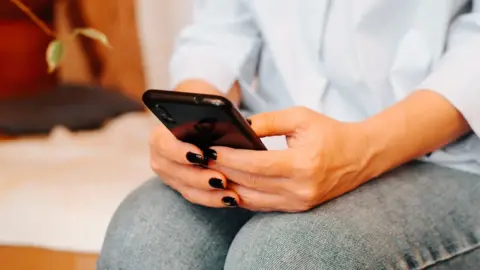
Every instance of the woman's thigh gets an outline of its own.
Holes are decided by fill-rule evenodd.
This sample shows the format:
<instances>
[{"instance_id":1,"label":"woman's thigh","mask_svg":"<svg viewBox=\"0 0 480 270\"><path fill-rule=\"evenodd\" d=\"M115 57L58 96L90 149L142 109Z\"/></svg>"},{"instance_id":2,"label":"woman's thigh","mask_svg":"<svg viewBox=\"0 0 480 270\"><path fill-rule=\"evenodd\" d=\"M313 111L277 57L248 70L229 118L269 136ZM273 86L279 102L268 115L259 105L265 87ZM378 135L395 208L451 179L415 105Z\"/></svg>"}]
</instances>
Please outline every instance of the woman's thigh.
<instances>
[{"instance_id":1,"label":"woman's thigh","mask_svg":"<svg viewBox=\"0 0 480 270\"><path fill-rule=\"evenodd\" d=\"M257 214L245 224L235 238L227 256L226 269L411 269L431 267L435 269L476 269L480 264L480 176L470 174L423 163L412 163L389 173L337 199L323 205L309 212L294 214L271 213L267 214Z\"/></svg>"},{"instance_id":2,"label":"woman's thigh","mask_svg":"<svg viewBox=\"0 0 480 270\"><path fill-rule=\"evenodd\" d=\"M167 269L222 269L227 252L232 240L239 229L252 215L248 212L237 209L213 209L191 204L185 200L177 193L165 185L158 179L154 179L147 182L131 193L121 204L114 215L109 226L98 263L98 270L111 269L121 269L125 270L134 269L144 270Z\"/></svg>"}]
</instances>

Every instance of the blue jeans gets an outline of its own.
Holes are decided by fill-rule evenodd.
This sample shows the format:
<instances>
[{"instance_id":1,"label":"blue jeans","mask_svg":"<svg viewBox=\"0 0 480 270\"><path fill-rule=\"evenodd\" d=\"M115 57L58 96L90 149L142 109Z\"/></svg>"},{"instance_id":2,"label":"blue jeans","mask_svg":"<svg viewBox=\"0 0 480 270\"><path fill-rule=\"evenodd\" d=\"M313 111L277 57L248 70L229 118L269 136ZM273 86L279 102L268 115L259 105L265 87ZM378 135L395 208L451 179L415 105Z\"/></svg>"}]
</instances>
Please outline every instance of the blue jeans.
<instances>
[{"instance_id":1,"label":"blue jeans","mask_svg":"<svg viewBox=\"0 0 480 270\"><path fill-rule=\"evenodd\" d=\"M98 269L148 270L161 269L175 270L190 269L386 269L480 269L480 176L423 163L414 162L386 174L339 198L322 205L308 212L292 214L282 213L254 213L239 209L211 209L188 203L176 192L163 185L159 179L148 181L128 196L118 209L110 224L98 264Z\"/></svg>"}]
</instances>

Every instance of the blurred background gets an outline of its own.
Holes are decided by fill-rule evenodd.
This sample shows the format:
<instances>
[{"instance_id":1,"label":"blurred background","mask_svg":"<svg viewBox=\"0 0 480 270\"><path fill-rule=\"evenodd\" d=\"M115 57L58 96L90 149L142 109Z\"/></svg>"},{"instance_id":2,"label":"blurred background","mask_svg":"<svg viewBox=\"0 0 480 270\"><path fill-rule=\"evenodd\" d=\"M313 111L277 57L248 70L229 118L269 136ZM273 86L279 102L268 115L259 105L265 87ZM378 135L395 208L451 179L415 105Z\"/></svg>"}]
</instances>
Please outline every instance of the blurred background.
<instances>
[{"instance_id":1,"label":"blurred background","mask_svg":"<svg viewBox=\"0 0 480 270\"><path fill-rule=\"evenodd\" d=\"M45 54L48 44L54 37L48 35L10 0L0 0L0 269L63 269L95 269L95 262L110 218L118 205L128 192L153 175L149 167L148 140L150 132L159 122L143 109L140 98L143 92L148 88L168 89L168 64L175 37L179 31L191 18L192 0L20 0L27 6L61 39L67 43L60 68L55 73L48 74ZM109 49L87 38L68 39L68 35L74 27L92 27L106 33L113 48Z\"/></svg>"}]
</instances>

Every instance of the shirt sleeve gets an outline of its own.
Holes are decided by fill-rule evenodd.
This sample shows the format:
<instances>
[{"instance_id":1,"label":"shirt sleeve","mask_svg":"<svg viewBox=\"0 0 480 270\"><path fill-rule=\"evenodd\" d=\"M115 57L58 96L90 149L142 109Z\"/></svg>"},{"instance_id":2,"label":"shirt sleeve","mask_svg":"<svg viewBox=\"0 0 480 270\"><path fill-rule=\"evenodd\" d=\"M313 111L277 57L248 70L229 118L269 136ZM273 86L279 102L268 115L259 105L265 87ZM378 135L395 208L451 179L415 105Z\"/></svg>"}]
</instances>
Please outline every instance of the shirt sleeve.
<instances>
[{"instance_id":1,"label":"shirt sleeve","mask_svg":"<svg viewBox=\"0 0 480 270\"><path fill-rule=\"evenodd\" d=\"M437 92L451 102L465 118L477 135L480 135L480 0L474 0L472 12L458 17L451 26L449 34L446 52L439 64L420 86L420 89L428 89Z\"/></svg>"},{"instance_id":2,"label":"shirt sleeve","mask_svg":"<svg viewBox=\"0 0 480 270\"><path fill-rule=\"evenodd\" d=\"M261 41L252 14L241 0L220 1L216 0L196 0L194 6L194 14L193 23L182 31L177 41L174 53L170 63L170 76L172 89L180 82L189 79L201 79L207 81L223 93L227 93L243 68L254 70L256 66L246 67L244 65L256 65Z\"/></svg>"}]
</instances>

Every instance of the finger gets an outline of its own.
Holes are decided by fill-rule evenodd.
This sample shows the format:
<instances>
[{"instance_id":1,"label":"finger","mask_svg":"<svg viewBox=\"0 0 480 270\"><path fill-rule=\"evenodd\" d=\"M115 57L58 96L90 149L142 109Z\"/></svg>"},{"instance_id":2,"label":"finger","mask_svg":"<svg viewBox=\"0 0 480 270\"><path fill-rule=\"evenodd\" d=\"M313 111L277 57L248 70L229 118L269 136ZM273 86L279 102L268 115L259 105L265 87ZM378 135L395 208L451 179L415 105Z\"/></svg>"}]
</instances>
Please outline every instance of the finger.
<instances>
[{"instance_id":1,"label":"finger","mask_svg":"<svg viewBox=\"0 0 480 270\"><path fill-rule=\"evenodd\" d=\"M288 180L284 178L273 177L263 176L264 175L251 174L232 169L225 167L220 166L214 163L208 167L221 173L227 179L231 182L233 182L251 189L274 194L283 194L288 188Z\"/></svg>"},{"instance_id":2,"label":"finger","mask_svg":"<svg viewBox=\"0 0 480 270\"><path fill-rule=\"evenodd\" d=\"M279 195L267 193L255 190L233 183L229 184L231 189L236 192L241 199L239 206L253 211L269 212L273 211L292 212L297 211L294 204L290 202L284 197Z\"/></svg>"},{"instance_id":3,"label":"finger","mask_svg":"<svg viewBox=\"0 0 480 270\"><path fill-rule=\"evenodd\" d=\"M151 153L153 157L157 156L161 156L180 164L205 164L202 151L194 145L183 142L179 140L164 126L160 125L155 130L152 135L150 139L150 145Z\"/></svg>"},{"instance_id":4,"label":"finger","mask_svg":"<svg viewBox=\"0 0 480 270\"><path fill-rule=\"evenodd\" d=\"M234 191L230 190L223 190L207 191L193 188L189 186L183 185L178 185L176 189L184 198L192 203L209 207L216 208L236 207L239 205L240 199L238 195Z\"/></svg>"},{"instance_id":5,"label":"finger","mask_svg":"<svg viewBox=\"0 0 480 270\"><path fill-rule=\"evenodd\" d=\"M236 149L225 147L212 147L208 152L208 157L212 156L215 163L221 166L246 173L255 174L263 176L278 177L290 177L293 173L294 157L295 159L294 153L292 149L280 150L259 151L251 150Z\"/></svg>"},{"instance_id":6,"label":"finger","mask_svg":"<svg viewBox=\"0 0 480 270\"><path fill-rule=\"evenodd\" d=\"M266 112L254 115L249 118L251 121L251 127L259 137L273 136L280 135L288 135L295 132L299 126L303 124L308 115L312 113L309 109L302 107L294 107L292 108L270 112Z\"/></svg>"},{"instance_id":7,"label":"finger","mask_svg":"<svg viewBox=\"0 0 480 270\"><path fill-rule=\"evenodd\" d=\"M222 173L214 170L200 167L183 165L176 165L182 167L175 170L171 169L174 171L175 177L177 179L186 185L197 189L206 190L212 190L227 189L227 181Z\"/></svg>"},{"instance_id":8,"label":"finger","mask_svg":"<svg viewBox=\"0 0 480 270\"><path fill-rule=\"evenodd\" d=\"M162 157L158 157L152 162L151 166L155 173L163 179L174 179L176 181L194 188L205 190L226 189L227 185L227 181L222 173L215 170L197 166L179 164Z\"/></svg>"}]
</instances>

